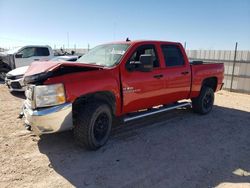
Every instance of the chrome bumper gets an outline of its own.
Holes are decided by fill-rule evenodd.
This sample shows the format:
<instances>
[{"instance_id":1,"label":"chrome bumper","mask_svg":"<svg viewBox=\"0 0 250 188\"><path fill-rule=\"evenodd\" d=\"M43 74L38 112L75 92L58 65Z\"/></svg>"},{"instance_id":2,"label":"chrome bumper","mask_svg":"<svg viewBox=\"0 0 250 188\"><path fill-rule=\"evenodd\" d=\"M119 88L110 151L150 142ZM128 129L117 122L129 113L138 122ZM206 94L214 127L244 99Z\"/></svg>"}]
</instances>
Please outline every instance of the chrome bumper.
<instances>
[{"instance_id":1,"label":"chrome bumper","mask_svg":"<svg viewBox=\"0 0 250 188\"><path fill-rule=\"evenodd\" d=\"M27 102L25 100L23 107L23 111L25 118L25 123L31 126L33 131L38 135L51 133L60 132L62 131L71 129L73 127L72 118L72 105L71 103L67 103L60 105L36 110L32 110L29 106Z\"/></svg>"}]
</instances>

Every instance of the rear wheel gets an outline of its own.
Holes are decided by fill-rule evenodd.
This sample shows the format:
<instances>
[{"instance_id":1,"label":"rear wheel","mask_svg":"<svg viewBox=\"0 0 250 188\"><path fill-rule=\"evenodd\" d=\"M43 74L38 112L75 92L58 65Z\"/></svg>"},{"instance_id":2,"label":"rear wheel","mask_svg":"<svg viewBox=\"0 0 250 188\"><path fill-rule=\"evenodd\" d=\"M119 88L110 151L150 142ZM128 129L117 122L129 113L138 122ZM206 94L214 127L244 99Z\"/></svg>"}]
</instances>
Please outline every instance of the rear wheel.
<instances>
[{"instance_id":1,"label":"rear wheel","mask_svg":"<svg viewBox=\"0 0 250 188\"><path fill-rule=\"evenodd\" d=\"M195 98L192 99L192 107L194 112L201 114L206 114L210 112L212 110L214 102L214 92L212 88L205 86L203 86L199 96Z\"/></svg>"},{"instance_id":2,"label":"rear wheel","mask_svg":"<svg viewBox=\"0 0 250 188\"><path fill-rule=\"evenodd\" d=\"M76 143L81 146L91 150L95 150L99 148L104 145L107 141L111 131L112 121L112 116L111 111L108 105L103 102L92 102L94 103L80 104L80 105L75 108L77 108L76 113L74 116L75 120L74 121L74 135Z\"/></svg>"}]
</instances>

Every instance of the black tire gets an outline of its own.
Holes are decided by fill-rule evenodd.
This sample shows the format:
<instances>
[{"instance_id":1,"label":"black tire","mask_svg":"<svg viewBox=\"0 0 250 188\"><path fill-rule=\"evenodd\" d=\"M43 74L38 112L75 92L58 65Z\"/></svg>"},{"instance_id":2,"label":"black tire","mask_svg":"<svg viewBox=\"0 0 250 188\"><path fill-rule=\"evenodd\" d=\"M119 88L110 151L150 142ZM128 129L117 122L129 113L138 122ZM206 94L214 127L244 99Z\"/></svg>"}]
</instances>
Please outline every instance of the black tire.
<instances>
[{"instance_id":1,"label":"black tire","mask_svg":"<svg viewBox=\"0 0 250 188\"><path fill-rule=\"evenodd\" d=\"M4 81L7 73L11 70L7 68L0 68L0 81Z\"/></svg>"},{"instance_id":2,"label":"black tire","mask_svg":"<svg viewBox=\"0 0 250 188\"><path fill-rule=\"evenodd\" d=\"M214 93L213 89L209 87L203 86L201 90L200 95L197 97L192 99L192 108L194 112L201 114L203 114L203 115L208 113L212 110L214 102Z\"/></svg>"},{"instance_id":3,"label":"black tire","mask_svg":"<svg viewBox=\"0 0 250 188\"><path fill-rule=\"evenodd\" d=\"M103 102L94 102L90 103L80 104L76 107L75 113L77 113L73 115L74 119L74 136L76 143L80 146L90 150L96 150L102 146L106 143L109 137L111 131L112 123L112 116L111 111L108 105Z\"/></svg>"}]
</instances>

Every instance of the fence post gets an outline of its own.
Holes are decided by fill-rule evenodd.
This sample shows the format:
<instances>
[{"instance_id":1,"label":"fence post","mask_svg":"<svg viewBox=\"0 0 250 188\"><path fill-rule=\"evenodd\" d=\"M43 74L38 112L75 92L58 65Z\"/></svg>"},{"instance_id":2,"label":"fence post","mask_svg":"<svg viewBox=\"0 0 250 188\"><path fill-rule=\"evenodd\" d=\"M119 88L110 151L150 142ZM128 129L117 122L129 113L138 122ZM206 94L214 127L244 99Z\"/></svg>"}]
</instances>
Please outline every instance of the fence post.
<instances>
[{"instance_id":1,"label":"fence post","mask_svg":"<svg viewBox=\"0 0 250 188\"><path fill-rule=\"evenodd\" d=\"M236 61L237 54L237 50L238 42L236 42L235 47L234 58L233 67L231 79L230 92L232 92L233 81L234 77L234 73Z\"/></svg>"}]
</instances>

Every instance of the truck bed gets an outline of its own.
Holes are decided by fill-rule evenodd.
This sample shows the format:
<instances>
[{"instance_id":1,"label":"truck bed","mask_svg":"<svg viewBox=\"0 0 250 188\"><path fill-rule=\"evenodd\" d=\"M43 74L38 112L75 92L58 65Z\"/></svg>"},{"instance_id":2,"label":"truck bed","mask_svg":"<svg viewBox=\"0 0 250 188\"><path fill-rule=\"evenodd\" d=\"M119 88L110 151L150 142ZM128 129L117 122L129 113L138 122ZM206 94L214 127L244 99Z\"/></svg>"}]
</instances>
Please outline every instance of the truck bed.
<instances>
[{"instance_id":1,"label":"truck bed","mask_svg":"<svg viewBox=\"0 0 250 188\"><path fill-rule=\"evenodd\" d=\"M192 80L191 89L190 98L196 97L199 95L202 84L202 81L207 77L214 77L217 81L217 88L215 88L215 91L217 91L221 88L223 83L224 67L223 63L219 63L202 62L194 62L190 64L192 75Z\"/></svg>"}]
</instances>

